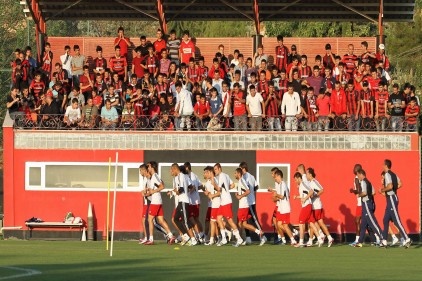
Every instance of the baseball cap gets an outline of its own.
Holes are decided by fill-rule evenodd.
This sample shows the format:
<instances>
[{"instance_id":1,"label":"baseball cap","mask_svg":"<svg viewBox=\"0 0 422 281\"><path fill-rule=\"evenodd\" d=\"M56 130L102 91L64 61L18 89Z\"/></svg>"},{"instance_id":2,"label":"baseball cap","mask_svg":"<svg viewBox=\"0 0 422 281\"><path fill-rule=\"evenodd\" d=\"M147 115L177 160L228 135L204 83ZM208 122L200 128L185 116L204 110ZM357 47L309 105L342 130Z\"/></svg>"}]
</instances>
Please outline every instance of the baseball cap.
<instances>
[{"instance_id":1,"label":"baseball cap","mask_svg":"<svg viewBox=\"0 0 422 281\"><path fill-rule=\"evenodd\" d=\"M385 49L385 45L383 44L379 44L379 49L385 50L383 49Z\"/></svg>"}]
</instances>

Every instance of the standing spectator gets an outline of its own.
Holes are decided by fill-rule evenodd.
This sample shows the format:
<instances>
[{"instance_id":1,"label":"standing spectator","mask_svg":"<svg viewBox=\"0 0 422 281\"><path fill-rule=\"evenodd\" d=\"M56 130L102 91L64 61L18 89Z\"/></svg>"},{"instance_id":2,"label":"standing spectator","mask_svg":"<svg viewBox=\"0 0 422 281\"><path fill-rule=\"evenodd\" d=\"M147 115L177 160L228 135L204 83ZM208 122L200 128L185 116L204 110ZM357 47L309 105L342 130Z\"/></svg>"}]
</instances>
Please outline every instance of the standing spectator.
<instances>
[{"instance_id":1,"label":"standing spectator","mask_svg":"<svg viewBox=\"0 0 422 281\"><path fill-rule=\"evenodd\" d=\"M264 101L261 94L256 92L255 86L252 85L250 88L250 93L246 98L246 108L248 112L249 121L250 129L253 131L261 131L262 129L262 118L265 118L265 106Z\"/></svg>"},{"instance_id":2,"label":"standing spectator","mask_svg":"<svg viewBox=\"0 0 422 281\"><path fill-rule=\"evenodd\" d=\"M16 120L22 113L20 112L19 111L21 99L18 97L19 89L18 87L14 86L11 91L10 93L11 94L7 96L7 107L9 115L10 116L12 120Z\"/></svg>"},{"instance_id":3,"label":"standing spectator","mask_svg":"<svg viewBox=\"0 0 422 281\"><path fill-rule=\"evenodd\" d=\"M26 59L29 63L30 69L29 67L28 77L29 81L28 79L29 85L32 80L34 76L34 74L38 66L37 63L36 59L32 56L32 50L30 46L27 46L25 49L25 53ZM69 49L70 51L70 47L68 45ZM70 67L70 64L69 65Z\"/></svg>"},{"instance_id":4,"label":"standing spectator","mask_svg":"<svg viewBox=\"0 0 422 281\"><path fill-rule=\"evenodd\" d=\"M167 44L164 38L163 37L163 33L161 29L158 29L157 32L157 39L153 44L154 49L155 51L154 55L159 59L157 60L161 60L161 51L162 49L166 49L167 45Z\"/></svg>"},{"instance_id":5,"label":"standing spectator","mask_svg":"<svg viewBox=\"0 0 422 281\"><path fill-rule=\"evenodd\" d=\"M179 58L179 50L181 42L181 40L176 37L176 32L175 30L171 30L170 33L170 37L167 42L166 46L168 51L169 57L169 58L172 62L176 63L177 67L180 63Z\"/></svg>"},{"instance_id":6,"label":"standing spectator","mask_svg":"<svg viewBox=\"0 0 422 281\"><path fill-rule=\"evenodd\" d=\"M324 69L325 75L321 82L320 88L324 90L325 93L331 94L332 91L334 87L336 81L335 77L332 76L332 69L328 67Z\"/></svg>"},{"instance_id":7,"label":"standing spectator","mask_svg":"<svg viewBox=\"0 0 422 281\"><path fill-rule=\"evenodd\" d=\"M155 80L156 75L158 74L159 66L159 60L154 54L154 47L151 45L149 45L148 48L149 55L145 56L141 64L141 66L145 69L144 72L144 81L146 72L149 72Z\"/></svg>"},{"instance_id":8,"label":"standing spectator","mask_svg":"<svg viewBox=\"0 0 422 281\"><path fill-rule=\"evenodd\" d=\"M80 88L86 102L88 99L88 97L91 97L91 93L94 85L94 80L93 76L89 73L89 67L86 65L84 65L83 68L83 73L80 77ZM81 105L84 106L84 105L85 104Z\"/></svg>"},{"instance_id":9,"label":"standing spectator","mask_svg":"<svg viewBox=\"0 0 422 281\"><path fill-rule=\"evenodd\" d=\"M41 79L41 73L36 71L34 81L33 79L30 85L29 84L29 89L30 93L34 96L36 103L37 101L38 103L39 97L44 91L46 87L45 83Z\"/></svg>"},{"instance_id":10,"label":"standing spectator","mask_svg":"<svg viewBox=\"0 0 422 281\"><path fill-rule=\"evenodd\" d=\"M316 97L314 94L314 90L311 86L308 90L307 94L306 103L306 108L304 116L306 118L307 124L307 130L312 131L316 131L318 128L318 117L317 119L318 113L318 108L316 104Z\"/></svg>"},{"instance_id":11,"label":"standing spectator","mask_svg":"<svg viewBox=\"0 0 422 281\"><path fill-rule=\"evenodd\" d=\"M323 78L320 74L319 68L318 66L314 66L313 69L313 75L306 78L305 80L307 85L310 87L314 88L315 91L319 92L319 90L321 87L322 82Z\"/></svg>"},{"instance_id":12,"label":"standing spectator","mask_svg":"<svg viewBox=\"0 0 422 281\"><path fill-rule=\"evenodd\" d=\"M62 66L65 71L67 71L67 74L69 85L72 85L72 75L73 77L72 70L72 56L70 55L70 51L71 49L69 45L66 45L64 49L66 53L60 56L60 61L62 62Z\"/></svg>"},{"instance_id":13,"label":"standing spectator","mask_svg":"<svg viewBox=\"0 0 422 281\"><path fill-rule=\"evenodd\" d=\"M294 43L291 47L291 51L288 56L287 63L287 65L291 64L295 58L299 59L300 57L300 56L297 52L297 47ZM286 70L288 73L287 69Z\"/></svg>"},{"instance_id":14,"label":"standing spectator","mask_svg":"<svg viewBox=\"0 0 422 281\"><path fill-rule=\"evenodd\" d=\"M167 51L166 49L162 49L161 52L161 59L159 63L160 67L160 71L159 72L167 77L169 73L169 69L171 61L170 60L167 56Z\"/></svg>"},{"instance_id":15,"label":"standing spectator","mask_svg":"<svg viewBox=\"0 0 422 281\"><path fill-rule=\"evenodd\" d=\"M189 31L185 29L182 36L182 40L180 44L179 54L180 62L188 65L189 63L190 58L195 58L195 45L190 37Z\"/></svg>"},{"instance_id":16,"label":"standing spectator","mask_svg":"<svg viewBox=\"0 0 422 281\"><path fill-rule=\"evenodd\" d=\"M147 43L146 36L142 35L140 38L140 42L141 44L137 47L140 51L141 55L142 58L147 55L148 55L148 46L151 45L153 45L148 41Z\"/></svg>"},{"instance_id":17,"label":"standing spectator","mask_svg":"<svg viewBox=\"0 0 422 281\"><path fill-rule=\"evenodd\" d=\"M195 103L194 110L194 115L196 118L196 126L198 130L203 130L207 128L207 124L209 121L210 109L210 105L208 101L206 99L205 95L201 94L200 96L200 100Z\"/></svg>"},{"instance_id":18,"label":"standing spectator","mask_svg":"<svg viewBox=\"0 0 422 281\"><path fill-rule=\"evenodd\" d=\"M373 93L372 92L369 88L369 83L365 80L362 84L362 90L360 91L361 107L362 124L363 128L367 130L372 128L371 127L373 122L374 112L373 113L374 107L374 102L375 102Z\"/></svg>"},{"instance_id":19,"label":"standing spectator","mask_svg":"<svg viewBox=\"0 0 422 281\"><path fill-rule=\"evenodd\" d=\"M276 66L279 71L280 71L287 68L287 64L289 52L288 48L283 44L284 39L283 36L279 35L278 34L277 39L278 47L277 45L275 49L276 57Z\"/></svg>"},{"instance_id":20,"label":"standing spectator","mask_svg":"<svg viewBox=\"0 0 422 281\"><path fill-rule=\"evenodd\" d=\"M389 98L389 94L387 90L383 89L385 85L384 82L380 82L377 91L375 91L375 114L374 119L377 131L385 131L388 125L388 121L390 120L390 115L388 110L387 109L387 103Z\"/></svg>"},{"instance_id":21,"label":"standing spectator","mask_svg":"<svg viewBox=\"0 0 422 281\"><path fill-rule=\"evenodd\" d=\"M52 67L53 54L51 50L51 46L49 42L46 42L45 45L44 51L42 55L41 68L44 74L46 79L46 84L48 84L47 82L49 82L51 77Z\"/></svg>"},{"instance_id":22,"label":"standing spectator","mask_svg":"<svg viewBox=\"0 0 422 281\"><path fill-rule=\"evenodd\" d=\"M93 72L97 74L98 73L102 75L107 67L107 60L102 56L103 54L103 50L101 46L97 46L96 48L97 56L94 60L94 67Z\"/></svg>"},{"instance_id":23,"label":"standing spectator","mask_svg":"<svg viewBox=\"0 0 422 281\"><path fill-rule=\"evenodd\" d=\"M301 58L301 62L298 69L299 71L299 75L300 79L306 79L312 75L312 71L310 67L309 65L308 67L307 57L306 55L302 55Z\"/></svg>"},{"instance_id":24,"label":"standing spectator","mask_svg":"<svg viewBox=\"0 0 422 281\"><path fill-rule=\"evenodd\" d=\"M385 53L385 45L383 44L379 44L378 52L376 54L376 59L377 65L378 67L382 67L384 70L388 72L390 69L390 63L388 58Z\"/></svg>"},{"instance_id":25,"label":"standing spectator","mask_svg":"<svg viewBox=\"0 0 422 281\"><path fill-rule=\"evenodd\" d=\"M264 49L263 45L259 45L257 49L257 51L254 55L254 58L253 62L254 62L253 66L256 68L257 68L261 65L261 61L263 60L268 61L268 55L264 54Z\"/></svg>"},{"instance_id":26,"label":"standing spectator","mask_svg":"<svg viewBox=\"0 0 422 281\"><path fill-rule=\"evenodd\" d=\"M177 130L183 130L186 123L187 130L191 130L191 120L194 109L192 103L192 96L191 92L187 91L188 90L183 89L182 82L178 80L175 85L177 96L176 106L175 111L175 117L177 118L176 127Z\"/></svg>"},{"instance_id":27,"label":"standing spectator","mask_svg":"<svg viewBox=\"0 0 422 281\"><path fill-rule=\"evenodd\" d=\"M142 67L143 56L142 55L142 51L140 47L137 47L135 50L136 55L135 56L132 60L132 66L131 70L133 76L134 73L139 81L144 75L144 67Z\"/></svg>"},{"instance_id":28,"label":"standing spectator","mask_svg":"<svg viewBox=\"0 0 422 281\"><path fill-rule=\"evenodd\" d=\"M362 53L360 57L361 61L365 64L368 63L370 66L371 67L375 65L376 55L368 50L368 45L367 41L363 41L362 43L361 41L361 47Z\"/></svg>"},{"instance_id":29,"label":"standing spectator","mask_svg":"<svg viewBox=\"0 0 422 281\"><path fill-rule=\"evenodd\" d=\"M111 57L109 61L110 65L110 67L113 72L118 74L119 80L123 80L121 81L126 82L128 81L128 77L127 62L126 57L122 56L120 46L115 46L115 56Z\"/></svg>"},{"instance_id":30,"label":"standing spectator","mask_svg":"<svg viewBox=\"0 0 422 281\"><path fill-rule=\"evenodd\" d=\"M268 89L268 94L262 97L265 99L265 115L267 116L268 128L269 131L280 131L281 129L281 124L279 116L279 109L281 102L281 96L280 92L275 92L275 87L273 82L269 82Z\"/></svg>"},{"instance_id":31,"label":"standing spectator","mask_svg":"<svg viewBox=\"0 0 422 281\"><path fill-rule=\"evenodd\" d=\"M417 130L417 118L419 114L420 110L418 104L417 106L417 101L416 97L412 97L411 96L410 101L406 108L405 113L406 123L407 127L407 131L413 132Z\"/></svg>"},{"instance_id":32,"label":"standing spectator","mask_svg":"<svg viewBox=\"0 0 422 281\"><path fill-rule=\"evenodd\" d=\"M328 131L330 122L329 120L330 110L331 112L330 105L330 96L321 88L319 91L318 97L316 103L316 104L318 108L318 116L317 114L318 120L318 131L322 131L323 128L325 130L323 131Z\"/></svg>"},{"instance_id":33,"label":"standing spectator","mask_svg":"<svg viewBox=\"0 0 422 281\"><path fill-rule=\"evenodd\" d=\"M296 92L294 92L293 84L290 82L288 85L288 91L283 94L282 102L281 106L282 118L285 119L285 127L286 131L297 131L298 125L298 118L300 118L301 109L300 98L299 94Z\"/></svg>"},{"instance_id":34,"label":"standing spectator","mask_svg":"<svg viewBox=\"0 0 422 281\"><path fill-rule=\"evenodd\" d=\"M102 129L112 129L116 128L117 124L118 124L119 116L115 108L111 106L111 102L108 98L105 102L105 106L103 107L101 111L101 115Z\"/></svg>"},{"instance_id":35,"label":"standing spectator","mask_svg":"<svg viewBox=\"0 0 422 281\"><path fill-rule=\"evenodd\" d=\"M247 123L246 112L247 114L246 105L246 97L245 92L241 91L238 83L237 83L233 85L232 97L233 111L234 130L237 131L246 131L247 129Z\"/></svg>"},{"instance_id":36,"label":"standing spectator","mask_svg":"<svg viewBox=\"0 0 422 281\"><path fill-rule=\"evenodd\" d=\"M83 74L83 66L85 65L86 61L85 56L80 54L80 48L78 45L74 45L73 49L74 49L75 54L72 58L71 60L72 70L73 86L75 86L79 87L80 82L79 77L79 76Z\"/></svg>"},{"instance_id":37,"label":"standing spectator","mask_svg":"<svg viewBox=\"0 0 422 281\"><path fill-rule=\"evenodd\" d=\"M354 53L354 46L353 44L349 44L348 47L348 53L344 55L342 61L345 65L346 71L349 75L351 77L352 77L357 65L358 58Z\"/></svg>"},{"instance_id":38,"label":"standing spectator","mask_svg":"<svg viewBox=\"0 0 422 281\"><path fill-rule=\"evenodd\" d=\"M322 59L323 64L325 68L327 68L334 69L335 63L335 54L332 53L331 49L331 45L327 43L325 46L325 50L326 52L323 58Z\"/></svg>"},{"instance_id":39,"label":"standing spectator","mask_svg":"<svg viewBox=\"0 0 422 281\"><path fill-rule=\"evenodd\" d=\"M123 27L119 27L118 30L118 34L114 41L114 45L115 49L118 45L119 46L121 54L123 57L127 57L128 52L128 48L131 44L130 40L129 38L124 36L124 29Z\"/></svg>"},{"instance_id":40,"label":"standing spectator","mask_svg":"<svg viewBox=\"0 0 422 281\"><path fill-rule=\"evenodd\" d=\"M359 131L361 122L360 117L361 108L360 93L359 91L355 89L353 80L349 80L347 85L347 89L345 91L346 95L347 113L347 126L349 131Z\"/></svg>"},{"instance_id":41,"label":"standing spectator","mask_svg":"<svg viewBox=\"0 0 422 281\"><path fill-rule=\"evenodd\" d=\"M335 83L335 88L332 90L331 95L331 106L330 110L331 110L332 117L334 120L334 128L340 130L341 130L345 129L346 125L347 110L346 95L344 91L341 87L341 83L337 80Z\"/></svg>"}]
</instances>

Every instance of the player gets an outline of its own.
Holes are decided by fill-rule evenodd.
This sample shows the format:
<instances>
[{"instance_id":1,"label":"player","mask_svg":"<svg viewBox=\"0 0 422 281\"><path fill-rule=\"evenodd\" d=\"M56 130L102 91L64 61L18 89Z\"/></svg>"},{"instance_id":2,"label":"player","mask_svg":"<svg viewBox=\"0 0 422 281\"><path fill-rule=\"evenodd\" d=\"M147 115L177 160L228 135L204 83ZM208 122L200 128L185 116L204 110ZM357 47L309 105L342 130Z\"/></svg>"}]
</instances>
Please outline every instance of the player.
<instances>
[{"instance_id":1,"label":"player","mask_svg":"<svg viewBox=\"0 0 422 281\"><path fill-rule=\"evenodd\" d=\"M232 182L229 176L222 172L221 164L217 163L214 166L214 171L217 178L218 184L214 182L213 184L216 189L220 189L221 195L221 203L218 214L218 222L220 229L222 240L217 246L221 246L227 244L226 233L225 227L223 222L223 218L225 218L227 222L233 230L233 234L237 240L234 246L239 247L243 243L243 239L240 236L239 231L236 225L233 221L232 208L232 200L229 189Z\"/></svg>"},{"instance_id":2,"label":"player","mask_svg":"<svg viewBox=\"0 0 422 281\"><path fill-rule=\"evenodd\" d=\"M389 223L391 219L395 225L399 230L402 237L405 239L404 244L404 248L409 248L412 242L405 231L400 219L398 211L398 202L397 191L402 185L400 178L396 174L391 171L392 163L390 159L385 159L383 169L385 173L384 177L384 187L380 190L380 194L385 193L387 203L383 221L384 223L384 227L382 235L385 239L388 235ZM385 241L383 239L383 244Z\"/></svg>"},{"instance_id":3,"label":"player","mask_svg":"<svg viewBox=\"0 0 422 281\"><path fill-rule=\"evenodd\" d=\"M333 244L334 240L331 236L323 220L324 215L324 211L322 203L320 197L324 191L323 187L320 184L315 178L315 173L313 168L308 168L306 171L306 175L309 182L309 186L314 192L312 199L312 203L313 215L315 220L320 227L323 232L328 238L328 248ZM321 235L320 238L324 239L325 237Z\"/></svg>"},{"instance_id":4,"label":"player","mask_svg":"<svg viewBox=\"0 0 422 281\"><path fill-rule=\"evenodd\" d=\"M374 203L372 185L366 177L366 172L361 168L359 168L355 171L360 184L358 196L361 198L361 205L362 212L361 216L362 218L360 228L360 234L357 243L355 243L354 247L362 247L362 245L365 235L366 228L370 228L379 236L382 241L379 247L387 247L387 242L383 238L380 227L374 214Z\"/></svg>"},{"instance_id":5,"label":"player","mask_svg":"<svg viewBox=\"0 0 422 281\"><path fill-rule=\"evenodd\" d=\"M255 193L258 188L255 178L255 177L248 172L248 166L246 162L242 162L239 164L239 168L241 168L242 172L242 177L248 186L248 187L250 191L247 198L251 216L248 220L248 223L255 226L258 230L262 231L262 228L259 222L258 217L256 211L256 204ZM251 244L251 240L250 236L249 231L248 229L245 230L246 236L245 244Z\"/></svg>"},{"instance_id":6,"label":"player","mask_svg":"<svg viewBox=\"0 0 422 281\"><path fill-rule=\"evenodd\" d=\"M220 205L221 200L220 197L220 191L216 182L213 166L208 166L204 168L204 178L207 180L204 186L205 186L204 194L208 197L210 205L209 208L210 233L210 239L208 243L205 243L206 246L210 246L216 244L217 241L215 240L218 236L218 227L217 222L218 212ZM208 217L208 211L207 214Z\"/></svg>"},{"instance_id":7,"label":"player","mask_svg":"<svg viewBox=\"0 0 422 281\"><path fill-rule=\"evenodd\" d=\"M186 172L189 177L192 184L188 194L189 196L189 206L188 210L189 214L189 218L194 226L195 233L197 234L197 240L201 243L203 243L204 234L203 231L203 227L199 219L200 202L200 198L199 194L198 189L201 184L199 179L196 174L192 172L191 166L190 162L185 162L184 167Z\"/></svg>"},{"instance_id":8,"label":"player","mask_svg":"<svg viewBox=\"0 0 422 281\"><path fill-rule=\"evenodd\" d=\"M318 233L318 231L314 224L311 220L312 214L312 203L311 199L314 192L309 187L303 180L302 175L299 171L294 174L294 178L298 188L299 194L294 196L294 199L300 199L302 208L299 217L299 244L297 244L297 247L312 247L313 243L311 238L305 246L304 242L304 235L306 224L307 222L312 230L313 229L314 233ZM320 243L323 243L320 238Z\"/></svg>"},{"instance_id":9,"label":"player","mask_svg":"<svg viewBox=\"0 0 422 281\"><path fill-rule=\"evenodd\" d=\"M359 238L361 221L362 207L362 201L361 196L358 195L362 192L361 191L360 182L357 175L357 171L362 169L362 168L361 164L355 164L354 169L353 167L353 172L355 176L354 181L354 187L350 189L350 193L352 193L356 195L357 199L357 204L355 212L355 216L356 236L355 241L352 243L348 245L352 246L356 246L354 245L358 243Z\"/></svg>"},{"instance_id":10,"label":"player","mask_svg":"<svg viewBox=\"0 0 422 281\"><path fill-rule=\"evenodd\" d=\"M275 202L276 204L273 212L272 221L274 228L274 232L277 231L277 241L275 238L274 243L276 245L280 244L283 245L287 244L286 243L286 240L284 234L283 228L278 226L276 217L278 209L277 202L278 200ZM275 172L279 170L277 167L275 167L271 169L271 175L275 181ZM274 188L272 187L268 187L268 191L271 192L274 190L277 184L278 183L274 182Z\"/></svg>"},{"instance_id":11,"label":"player","mask_svg":"<svg viewBox=\"0 0 422 281\"><path fill-rule=\"evenodd\" d=\"M150 197L151 203L149 209L148 215L149 233L149 240L143 244L148 245L154 245L153 238L154 222L154 218L157 218L157 223L162 226L166 233L169 240L169 244L172 244L175 240L175 239L169 228L167 223L163 216L162 200L161 196L161 192L164 188L164 184L158 175L156 171L158 170L158 165L155 161L147 162L147 167L150 178L149 178L147 191L146 194Z\"/></svg>"},{"instance_id":12,"label":"player","mask_svg":"<svg viewBox=\"0 0 422 281\"><path fill-rule=\"evenodd\" d=\"M277 203L278 207L276 217L278 227L282 227L284 232L290 237L291 245L296 247L297 243L289 227L290 221L290 210L291 212L290 203L290 194L289 189L286 184L283 180L283 174L281 170L274 171L274 178L276 183L276 187L273 193L273 199L278 201Z\"/></svg>"},{"instance_id":13,"label":"player","mask_svg":"<svg viewBox=\"0 0 422 281\"><path fill-rule=\"evenodd\" d=\"M198 244L198 242L195 238L192 231L193 225L188 218L189 196L188 198L189 186L189 177L181 172L179 165L177 163L173 163L171 167L171 175L174 177L173 182L173 190L178 196L178 205L175 212L173 217L175 222L180 230L183 234L183 240L181 244L182 246L187 244L190 246L194 246Z\"/></svg>"},{"instance_id":14,"label":"player","mask_svg":"<svg viewBox=\"0 0 422 281\"><path fill-rule=\"evenodd\" d=\"M264 245L267 240L265 236L263 231L259 229L248 223L249 218L251 217L250 210L249 202L248 198L250 193L254 191L249 190L248 184L243 177L243 172L241 168L236 168L234 175L238 181L237 188L236 197L239 201L239 206L237 215L238 225L241 232L243 229L255 232L261 239L259 246Z\"/></svg>"},{"instance_id":15,"label":"player","mask_svg":"<svg viewBox=\"0 0 422 281\"><path fill-rule=\"evenodd\" d=\"M148 240L149 235L148 226L148 220L147 218L150 204L150 200L148 199L146 195L147 191L147 180L148 182L147 173L147 169L145 164L141 164L139 168L140 173L141 177L141 183L140 187L141 193L144 198L143 210L142 215L142 221L144 237L143 239L139 239L139 244L143 244L147 242Z\"/></svg>"}]
</instances>

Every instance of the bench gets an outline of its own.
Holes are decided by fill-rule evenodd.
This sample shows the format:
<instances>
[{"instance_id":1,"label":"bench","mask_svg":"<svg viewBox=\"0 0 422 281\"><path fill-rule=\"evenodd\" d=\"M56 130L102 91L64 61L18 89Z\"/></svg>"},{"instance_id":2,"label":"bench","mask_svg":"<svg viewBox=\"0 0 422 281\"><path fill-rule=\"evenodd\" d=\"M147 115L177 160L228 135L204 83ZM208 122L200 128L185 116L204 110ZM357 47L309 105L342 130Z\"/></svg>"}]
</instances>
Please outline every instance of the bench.
<instances>
[{"instance_id":1,"label":"bench","mask_svg":"<svg viewBox=\"0 0 422 281\"><path fill-rule=\"evenodd\" d=\"M77 223L56 222L27 222L24 224L28 227L29 231L29 238L32 238L32 230L35 228L67 228L71 229L74 228L78 228L82 233L82 231L84 224L83 222Z\"/></svg>"}]
</instances>

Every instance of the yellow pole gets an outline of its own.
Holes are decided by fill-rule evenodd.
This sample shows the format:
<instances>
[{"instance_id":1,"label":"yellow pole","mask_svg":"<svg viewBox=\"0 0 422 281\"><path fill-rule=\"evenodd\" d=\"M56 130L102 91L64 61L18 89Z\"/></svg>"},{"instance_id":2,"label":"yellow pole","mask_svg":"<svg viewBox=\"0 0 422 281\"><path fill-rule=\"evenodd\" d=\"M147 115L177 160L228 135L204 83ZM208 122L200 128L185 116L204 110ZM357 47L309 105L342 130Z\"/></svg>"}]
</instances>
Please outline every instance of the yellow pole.
<instances>
[{"instance_id":1,"label":"yellow pole","mask_svg":"<svg viewBox=\"0 0 422 281\"><path fill-rule=\"evenodd\" d=\"M106 234L106 249L108 252L109 248L109 226L110 200L110 190L111 172L111 157L109 157L109 164L108 177L108 181L107 200L107 206L106 225L106 230L105 228Z\"/></svg>"}]
</instances>

